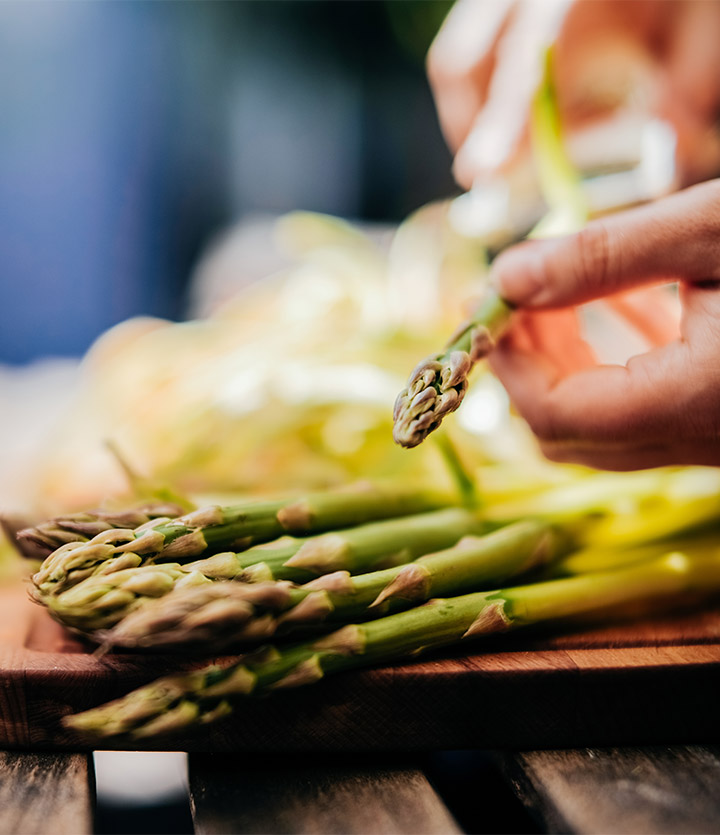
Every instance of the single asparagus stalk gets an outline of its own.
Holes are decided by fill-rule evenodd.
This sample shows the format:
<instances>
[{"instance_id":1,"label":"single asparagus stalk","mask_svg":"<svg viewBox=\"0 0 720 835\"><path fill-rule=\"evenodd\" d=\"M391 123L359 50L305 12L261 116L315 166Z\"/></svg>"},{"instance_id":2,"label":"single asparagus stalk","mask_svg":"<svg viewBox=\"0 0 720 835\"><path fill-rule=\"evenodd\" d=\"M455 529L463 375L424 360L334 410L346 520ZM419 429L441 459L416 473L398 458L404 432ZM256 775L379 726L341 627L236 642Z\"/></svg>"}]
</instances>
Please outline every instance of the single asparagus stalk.
<instances>
[{"instance_id":1,"label":"single asparagus stalk","mask_svg":"<svg viewBox=\"0 0 720 835\"><path fill-rule=\"evenodd\" d=\"M414 370L405 389L399 394L395 405L393 438L402 447L415 447L438 427L445 416L458 408L466 392L468 375L473 365L491 352L498 338L508 325L512 307L491 289L471 320L460 328L443 352L424 361ZM577 231L587 222L588 206L580 184L580 179L564 147L561 121L554 88L552 68L552 51L548 50L545 57L544 74L533 101L531 122L532 148L542 192L550 210L529 234L530 238Z\"/></svg>"},{"instance_id":2,"label":"single asparagus stalk","mask_svg":"<svg viewBox=\"0 0 720 835\"><path fill-rule=\"evenodd\" d=\"M608 572L434 600L412 609L362 624L348 625L329 635L286 648L271 648L223 668L215 665L187 674L163 678L104 706L65 718L64 725L94 739L125 736L135 739L173 733L210 722L232 712L234 701L243 697L265 695L273 691L313 683L334 672L380 663L423 650L460 643L466 640L544 622L552 622L580 616L616 612L619 606L643 601L676 600L685 593L717 593L720 588L720 555L691 559L676 551L651 561Z\"/></svg>"},{"instance_id":3,"label":"single asparagus stalk","mask_svg":"<svg viewBox=\"0 0 720 835\"><path fill-rule=\"evenodd\" d=\"M674 537L687 532L716 528L720 522L720 472L709 468L688 467L617 474L601 473L519 499L486 505L484 511L486 518L499 524L506 520L534 516L562 523L569 515L581 513L596 517L594 522L586 524L582 533L582 543L592 548L632 547Z\"/></svg>"},{"instance_id":4,"label":"single asparagus stalk","mask_svg":"<svg viewBox=\"0 0 720 835\"><path fill-rule=\"evenodd\" d=\"M707 533L700 531L658 542L651 541L647 543L630 547L604 546L606 547L591 546L572 552L548 566L547 576L543 579L557 578L606 571L657 558L666 552L679 551L693 559L712 552L718 545L717 533Z\"/></svg>"},{"instance_id":5,"label":"single asparagus stalk","mask_svg":"<svg viewBox=\"0 0 720 835\"><path fill-rule=\"evenodd\" d=\"M108 647L174 649L203 645L210 639L215 646L262 640L289 630L318 626L328 622L363 620L407 607L436 595L449 595L488 587L528 571L567 551L573 541L567 533L539 520L525 520L483 536L466 536L454 547L422 557L412 563L354 576L343 570L328 574L300 587L284 582L250 584L218 582L211 587L191 586L175 589L161 599L151 601L131 612L111 630L93 635L94 639ZM244 614L240 622L233 610L233 601ZM255 607L255 615L245 615L248 602Z\"/></svg>"},{"instance_id":6,"label":"single asparagus stalk","mask_svg":"<svg viewBox=\"0 0 720 835\"><path fill-rule=\"evenodd\" d=\"M286 533L301 533L336 529L372 521L426 511L451 504L450 498L432 491L382 486L361 483L338 490L312 494L299 499L252 502L224 508L213 506L197 510L173 520L153 521L134 529L111 529L98 534L87 542L71 542L62 546L45 560L32 580L41 595L56 594L88 576L102 563L130 552L144 557L143 561L185 561L204 554L227 550L242 550L255 543L274 539Z\"/></svg>"},{"instance_id":7,"label":"single asparagus stalk","mask_svg":"<svg viewBox=\"0 0 720 835\"><path fill-rule=\"evenodd\" d=\"M508 323L512 309L495 291L489 290L471 319L462 325L451 338L444 350L423 360L412 372L405 387L396 399L393 417L394 422L393 437L396 443L407 448L415 447L439 426L444 417L454 411L460 406L468 387L468 376L473 366L488 355Z\"/></svg>"},{"instance_id":8,"label":"single asparagus stalk","mask_svg":"<svg viewBox=\"0 0 720 835\"><path fill-rule=\"evenodd\" d=\"M464 535L488 530L490 526L474 512L460 508L450 508L371 523L309 538L285 536L276 541L259 545L239 553L224 553L188 564L187 568L197 570L210 577L254 582L274 580L288 580L299 583L308 582L317 576L339 570L357 574L388 566L404 564L426 553L453 545Z\"/></svg>"},{"instance_id":9,"label":"single asparagus stalk","mask_svg":"<svg viewBox=\"0 0 720 835\"><path fill-rule=\"evenodd\" d=\"M69 626L91 633L109 628L136 610L143 597L158 598L170 592L175 585L188 585L183 579L189 573L210 580L260 581L266 579L308 580L322 573L343 569L352 573L366 572L380 567L404 564L425 553L454 544L465 534L486 530L487 526L476 513L460 508L448 509L397 518L310 538L283 537L276 542L254 547L243 553L226 552L181 566L177 564L141 565L142 556L130 552L108 560L97 568L93 574L75 585L57 593L45 594L36 591L36 601L47 606L54 618ZM240 591L227 591L238 596Z\"/></svg>"},{"instance_id":10,"label":"single asparagus stalk","mask_svg":"<svg viewBox=\"0 0 720 835\"><path fill-rule=\"evenodd\" d=\"M184 508L172 503L150 503L136 508L120 511L108 511L97 509L56 517L38 525L21 529L16 535L17 546L22 555L29 558L43 560L59 547L70 542L85 542L100 533L117 528L125 529L138 527L154 520L175 518L184 513Z\"/></svg>"}]
</instances>

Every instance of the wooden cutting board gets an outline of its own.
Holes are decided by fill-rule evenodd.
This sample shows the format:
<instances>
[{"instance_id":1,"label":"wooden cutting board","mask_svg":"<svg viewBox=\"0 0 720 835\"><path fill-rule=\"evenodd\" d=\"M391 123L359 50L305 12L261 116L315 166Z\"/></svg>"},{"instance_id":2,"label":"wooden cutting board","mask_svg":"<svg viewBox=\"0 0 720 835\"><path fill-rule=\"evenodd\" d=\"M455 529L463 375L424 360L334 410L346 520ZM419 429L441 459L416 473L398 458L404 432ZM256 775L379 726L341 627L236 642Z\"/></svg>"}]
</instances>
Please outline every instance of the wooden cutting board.
<instances>
[{"instance_id":1,"label":"wooden cutting board","mask_svg":"<svg viewBox=\"0 0 720 835\"><path fill-rule=\"evenodd\" d=\"M181 738L142 745L147 749L202 751L236 750L339 751L565 747L663 743L720 742L720 605L685 614L558 633L515 633L458 650L376 669L344 673L313 686L242 703L230 719ZM29 600L25 589L20 584L0 590L0 748L88 749L82 740L61 729L61 716L105 702L161 675L199 664L183 657L118 654L97 658ZM103 746L137 748L139 743Z\"/></svg>"}]
</instances>

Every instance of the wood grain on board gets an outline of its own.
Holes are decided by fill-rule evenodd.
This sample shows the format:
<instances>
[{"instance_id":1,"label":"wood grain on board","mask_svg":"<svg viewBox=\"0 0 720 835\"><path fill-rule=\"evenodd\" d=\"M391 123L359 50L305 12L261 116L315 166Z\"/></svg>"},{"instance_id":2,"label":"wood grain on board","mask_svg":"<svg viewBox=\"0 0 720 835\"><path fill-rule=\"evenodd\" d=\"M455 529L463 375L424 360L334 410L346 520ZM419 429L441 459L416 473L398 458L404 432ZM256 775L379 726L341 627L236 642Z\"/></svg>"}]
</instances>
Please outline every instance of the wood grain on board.
<instances>
[{"instance_id":1,"label":"wood grain on board","mask_svg":"<svg viewBox=\"0 0 720 835\"><path fill-rule=\"evenodd\" d=\"M715 705L720 684L720 611L717 607L692 613L608 626L540 633L516 633L415 660L339 675L313 686L245 702L233 718L183 737L148 742L146 747L195 751L350 751L485 748L537 748L720 741L720 713ZM81 739L61 729L61 716L105 702L159 676L209 662L171 656L121 654L96 657L33 604L22 587L0 589L0 748L88 749ZM114 747L138 748L137 742Z\"/></svg>"}]
</instances>

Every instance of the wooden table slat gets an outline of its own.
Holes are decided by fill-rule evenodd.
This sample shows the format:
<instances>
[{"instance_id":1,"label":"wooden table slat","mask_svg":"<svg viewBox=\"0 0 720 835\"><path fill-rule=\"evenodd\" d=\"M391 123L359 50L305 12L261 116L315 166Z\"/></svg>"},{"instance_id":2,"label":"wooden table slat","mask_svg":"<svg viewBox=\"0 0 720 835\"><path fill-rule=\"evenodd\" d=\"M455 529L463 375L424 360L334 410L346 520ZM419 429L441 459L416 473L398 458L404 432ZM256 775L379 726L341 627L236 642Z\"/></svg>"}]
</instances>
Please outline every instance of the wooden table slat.
<instances>
[{"instance_id":1,"label":"wooden table slat","mask_svg":"<svg viewBox=\"0 0 720 835\"><path fill-rule=\"evenodd\" d=\"M59 835L89 835L93 832L94 778L90 757L84 754L60 754L41 752L0 752L0 832L10 835L44 835L49 832Z\"/></svg>"},{"instance_id":2,"label":"wooden table slat","mask_svg":"<svg viewBox=\"0 0 720 835\"><path fill-rule=\"evenodd\" d=\"M198 835L221 835L235 832L321 835L325 833L372 833L382 835L458 833L460 829L422 771L409 764L374 764L363 758L345 758L319 759L308 756L288 755L261 758L244 755L245 765L237 763L241 757L215 754L197 754L189 756L190 794L195 830Z\"/></svg>"},{"instance_id":3,"label":"wooden table slat","mask_svg":"<svg viewBox=\"0 0 720 835\"><path fill-rule=\"evenodd\" d=\"M550 833L576 833L586 835L612 832L616 835L660 835L682 833L720 833L720 748L701 746L672 746L647 748L550 750L501 755L506 773L510 778L517 795Z\"/></svg>"}]
</instances>

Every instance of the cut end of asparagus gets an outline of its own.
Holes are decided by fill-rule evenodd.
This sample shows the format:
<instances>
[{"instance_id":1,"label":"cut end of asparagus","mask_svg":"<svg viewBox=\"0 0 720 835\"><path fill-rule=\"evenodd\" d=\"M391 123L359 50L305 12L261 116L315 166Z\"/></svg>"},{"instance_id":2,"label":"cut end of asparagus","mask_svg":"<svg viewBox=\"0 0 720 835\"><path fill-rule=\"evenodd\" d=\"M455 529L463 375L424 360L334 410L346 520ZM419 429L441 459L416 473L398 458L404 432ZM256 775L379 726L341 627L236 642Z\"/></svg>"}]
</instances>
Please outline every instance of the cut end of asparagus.
<instances>
[{"instance_id":1,"label":"cut end of asparagus","mask_svg":"<svg viewBox=\"0 0 720 835\"><path fill-rule=\"evenodd\" d=\"M467 377L472 367L470 356L466 351L453 351L447 355L429 358L420 363L412 373L404 390L399 394L395 404L393 436L396 443L406 448L416 447L433 431L438 428L444 417L457 409L464 398L468 385Z\"/></svg>"}]
</instances>

